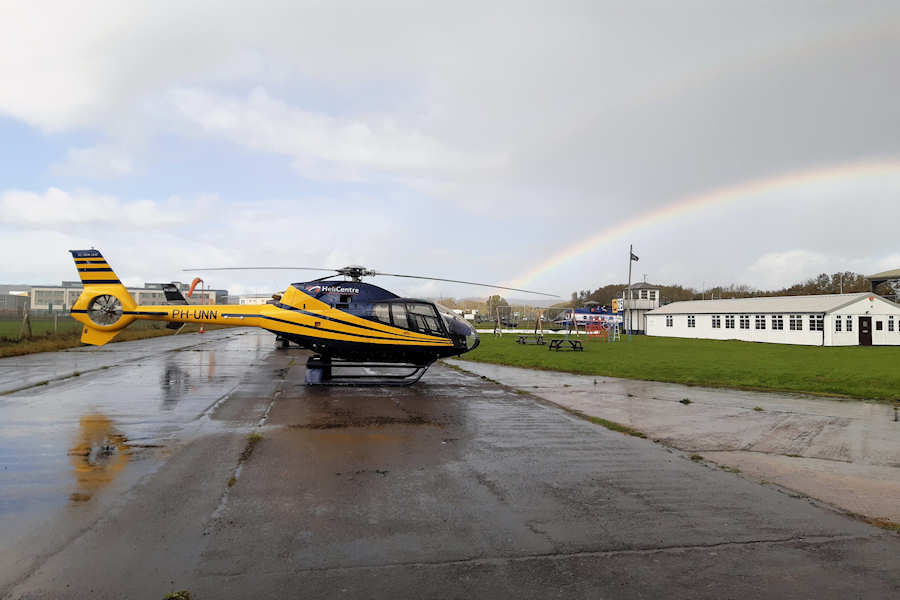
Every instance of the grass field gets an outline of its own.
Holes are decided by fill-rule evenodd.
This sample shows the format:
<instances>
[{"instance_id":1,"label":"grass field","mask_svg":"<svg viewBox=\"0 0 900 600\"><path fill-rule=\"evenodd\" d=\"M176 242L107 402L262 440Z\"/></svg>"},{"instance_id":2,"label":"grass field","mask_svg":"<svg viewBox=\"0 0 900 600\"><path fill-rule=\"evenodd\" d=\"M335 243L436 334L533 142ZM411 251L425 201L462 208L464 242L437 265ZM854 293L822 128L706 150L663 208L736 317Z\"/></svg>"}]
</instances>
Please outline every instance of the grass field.
<instances>
[{"instance_id":1,"label":"grass field","mask_svg":"<svg viewBox=\"0 0 900 600\"><path fill-rule=\"evenodd\" d=\"M498 337L483 333L479 348L461 357L466 360L586 374L680 383L690 385L776 391L787 391L882 400L900 400L900 347L815 347L741 342L636 336L613 344L597 341L585 342L585 352L549 352L547 346L523 345L515 343L517 335L509 334Z\"/></svg>"},{"instance_id":2,"label":"grass field","mask_svg":"<svg viewBox=\"0 0 900 600\"><path fill-rule=\"evenodd\" d=\"M18 336L21 325L21 319L2 319L0 322L0 340L15 340ZM52 318L31 318L32 335L37 336L44 335L50 333L54 333L54 322ZM82 325L67 315L59 315L57 322L57 333L80 331Z\"/></svg>"}]
</instances>

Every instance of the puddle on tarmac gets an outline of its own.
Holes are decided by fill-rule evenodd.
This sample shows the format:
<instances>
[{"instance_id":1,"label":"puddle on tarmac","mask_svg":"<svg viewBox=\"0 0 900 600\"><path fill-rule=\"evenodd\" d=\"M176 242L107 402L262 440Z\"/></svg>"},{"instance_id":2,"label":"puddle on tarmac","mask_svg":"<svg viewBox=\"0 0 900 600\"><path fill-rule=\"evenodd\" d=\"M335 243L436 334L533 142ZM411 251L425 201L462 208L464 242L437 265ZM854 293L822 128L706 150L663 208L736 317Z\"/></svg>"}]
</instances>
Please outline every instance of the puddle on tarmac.
<instances>
[{"instance_id":1,"label":"puddle on tarmac","mask_svg":"<svg viewBox=\"0 0 900 600\"><path fill-rule=\"evenodd\" d=\"M97 492L111 483L124 469L131 459L133 448L129 445L125 436L117 430L112 420L101 414L89 414L80 418L76 444L68 451L76 490L70 494L70 502L84 502L91 499ZM152 447L156 445L143 445L143 447Z\"/></svg>"}]
</instances>

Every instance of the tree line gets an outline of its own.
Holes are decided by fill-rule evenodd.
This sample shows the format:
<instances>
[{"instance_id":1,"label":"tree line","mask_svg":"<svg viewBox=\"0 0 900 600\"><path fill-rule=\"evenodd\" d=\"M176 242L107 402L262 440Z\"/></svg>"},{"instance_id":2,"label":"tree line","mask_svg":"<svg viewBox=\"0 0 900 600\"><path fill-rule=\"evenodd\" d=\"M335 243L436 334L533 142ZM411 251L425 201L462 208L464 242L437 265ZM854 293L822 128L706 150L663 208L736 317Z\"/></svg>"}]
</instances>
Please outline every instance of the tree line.
<instances>
[{"instance_id":1,"label":"tree line","mask_svg":"<svg viewBox=\"0 0 900 600\"><path fill-rule=\"evenodd\" d=\"M689 300L738 298L774 296L811 295L864 292L871 291L871 285L864 275L849 271L830 274L824 273L780 289L762 290L746 284L732 284L725 286L717 286L704 290L700 290L675 284L653 286L660 291L661 302L665 304L673 302ZM570 301L559 305L582 307L588 302L595 302L608 307L614 298L621 298L628 284L621 283L605 285L594 290L583 290L572 292ZM894 287L889 283L882 283L874 290L877 294L897 300L900 286Z\"/></svg>"}]
</instances>

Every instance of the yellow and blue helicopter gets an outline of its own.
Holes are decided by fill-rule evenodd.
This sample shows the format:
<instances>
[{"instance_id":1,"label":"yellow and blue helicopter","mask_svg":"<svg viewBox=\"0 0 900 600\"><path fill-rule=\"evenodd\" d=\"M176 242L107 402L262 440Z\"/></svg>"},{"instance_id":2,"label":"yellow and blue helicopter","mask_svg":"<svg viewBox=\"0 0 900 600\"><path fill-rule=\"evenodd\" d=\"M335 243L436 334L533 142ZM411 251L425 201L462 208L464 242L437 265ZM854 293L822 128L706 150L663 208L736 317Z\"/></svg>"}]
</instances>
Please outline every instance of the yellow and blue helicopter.
<instances>
[{"instance_id":1,"label":"yellow and blue helicopter","mask_svg":"<svg viewBox=\"0 0 900 600\"><path fill-rule=\"evenodd\" d=\"M385 276L448 282L552 296L541 292L457 280L379 272L359 266L331 269L304 267L253 267L190 269L196 271L266 269L330 271L334 273L315 280L290 284L283 293L273 295L272 302L261 305L189 305L175 285L164 288L167 304L138 306L99 250L70 250L85 289L71 308L71 316L84 325L81 342L102 346L135 320L167 321L176 329L186 322L241 327L259 327L274 333L283 344L291 342L317 353L307 361L307 383L311 385L409 385L418 381L433 362L440 358L460 355L479 346L479 337L472 325L443 306L426 300L403 298L385 289L361 281L362 277ZM334 276L345 276L345 280L334 280ZM337 367L343 375L333 374Z\"/></svg>"}]
</instances>

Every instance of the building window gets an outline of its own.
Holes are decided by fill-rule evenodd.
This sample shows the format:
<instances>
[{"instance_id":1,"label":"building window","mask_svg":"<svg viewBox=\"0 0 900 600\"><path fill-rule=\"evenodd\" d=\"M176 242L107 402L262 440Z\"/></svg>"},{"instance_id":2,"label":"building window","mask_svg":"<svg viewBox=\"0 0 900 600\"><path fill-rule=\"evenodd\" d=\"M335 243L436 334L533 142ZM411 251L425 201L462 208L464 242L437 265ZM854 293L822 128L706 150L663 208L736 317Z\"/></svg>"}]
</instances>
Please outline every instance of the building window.
<instances>
[{"instance_id":1,"label":"building window","mask_svg":"<svg viewBox=\"0 0 900 600\"><path fill-rule=\"evenodd\" d=\"M735 327L735 316L733 315L726 315L725 318L725 328L734 329Z\"/></svg>"},{"instance_id":2,"label":"building window","mask_svg":"<svg viewBox=\"0 0 900 600\"><path fill-rule=\"evenodd\" d=\"M750 319L749 315L740 315L739 318L739 324L741 329L749 329L750 327Z\"/></svg>"},{"instance_id":3,"label":"building window","mask_svg":"<svg viewBox=\"0 0 900 600\"><path fill-rule=\"evenodd\" d=\"M666 318L666 327L672 327L673 325L673 316L671 315L667 315Z\"/></svg>"},{"instance_id":4,"label":"building window","mask_svg":"<svg viewBox=\"0 0 900 600\"><path fill-rule=\"evenodd\" d=\"M766 319L765 315L755 315L755 329L762 330L766 329Z\"/></svg>"},{"instance_id":5,"label":"building window","mask_svg":"<svg viewBox=\"0 0 900 600\"><path fill-rule=\"evenodd\" d=\"M888 319L888 331L891 332L895 331L895 325L894 318L895 317L891 316Z\"/></svg>"},{"instance_id":6,"label":"building window","mask_svg":"<svg viewBox=\"0 0 900 600\"><path fill-rule=\"evenodd\" d=\"M848 332L852 332L853 330L853 321L851 316L847 316L845 321L846 327L846 331Z\"/></svg>"},{"instance_id":7,"label":"building window","mask_svg":"<svg viewBox=\"0 0 900 600\"><path fill-rule=\"evenodd\" d=\"M656 290L651 290L647 293L649 293L649 299L651 300L655 300L656 298Z\"/></svg>"},{"instance_id":8,"label":"building window","mask_svg":"<svg viewBox=\"0 0 900 600\"><path fill-rule=\"evenodd\" d=\"M784 330L784 322L783 315L772 315L772 330Z\"/></svg>"},{"instance_id":9,"label":"building window","mask_svg":"<svg viewBox=\"0 0 900 600\"><path fill-rule=\"evenodd\" d=\"M646 290L640 290L640 298L643 299L647 299L648 297L648 291Z\"/></svg>"},{"instance_id":10,"label":"building window","mask_svg":"<svg viewBox=\"0 0 900 600\"><path fill-rule=\"evenodd\" d=\"M835 332L841 332L842 330L842 319L840 315L835 316Z\"/></svg>"},{"instance_id":11,"label":"building window","mask_svg":"<svg viewBox=\"0 0 900 600\"><path fill-rule=\"evenodd\" d=\"M721 328L721 315L713 315L712 318L712 328Z\"/></svg>"},{"instance_id":12,"label":"building window","mask_svg":"<svg viewBox=\"0 0 900 600\"><path fill-rule=\"evenodd\" d=\"M789 329L792 331L802 331L802 315L789 315Z\"/></svg>"},{"instance_id":13,"label":"building window","mask_svg":"<svg viewBox=\"0 0 900 600\"><path fill-rule=\"evenodd\" d=\"M882 331L883 329L883 322L879 320L880 321L876 321L876 330L878 331Z\"/></svg>"},{"instance_id":14,"label":"building window","mask_svg":"<svg viewBox=\"0 0 900 600\"><path fill-rule=\"evenodd\" d=\"M690 329L695 327L695 315L688 315L687 320L687 325Z\"/></svg>"},{"instance_id":15,"label":"building window","mask_svg":"<svg viewBox=\"0 0 900 600\"><path fill-rule=\"evenodd\" d=\"M810 331L824 331L824 315L810 315L809 322L809 327Z\"/></svg>"}]
</instances>

